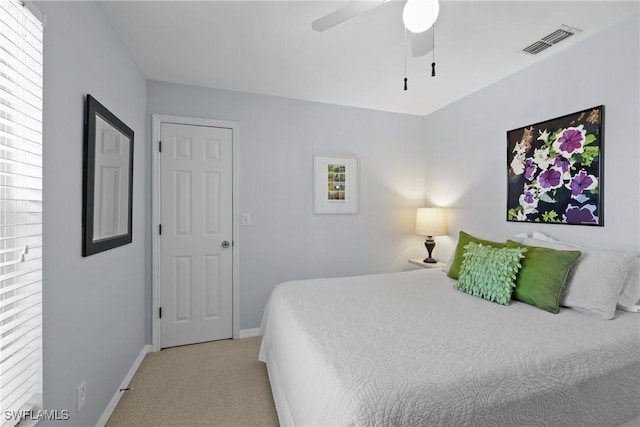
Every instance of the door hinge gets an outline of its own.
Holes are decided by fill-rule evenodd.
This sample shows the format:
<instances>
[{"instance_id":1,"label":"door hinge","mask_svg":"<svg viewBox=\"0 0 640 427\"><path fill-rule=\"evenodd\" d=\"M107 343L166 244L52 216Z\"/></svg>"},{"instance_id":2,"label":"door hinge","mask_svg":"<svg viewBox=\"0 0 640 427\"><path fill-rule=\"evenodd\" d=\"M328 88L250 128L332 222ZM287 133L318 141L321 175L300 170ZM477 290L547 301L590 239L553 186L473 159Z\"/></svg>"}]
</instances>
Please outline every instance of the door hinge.
<instances>
[{"instance_id":1,"label":"door hinge","mask_svg":"<svg viewBox=\"0 0 640 427\"><path fill-rule=\"evenodd\" d=\"M162 235L162 226L163 225L159 224L159 235Z\"/></svg>"},{"instance_id":2,"label":"door hinge","mask_svg":"<svg viewBox=\"0 0 640 427\"><path fill-rule=\"evenodd\" d=\"M162 150L162 142L160 139L159 144L159 151L161 154Z\"/></svg>"},{"instance_id":3,"label":"door hinge","mask_svg":"<svg viewBox=\"0 0 640 427\"><path fill-rule=\"evenodd\" d=\"M159 318L162 318L162 307L159 307Z\"/></svg>"}]
</instances>

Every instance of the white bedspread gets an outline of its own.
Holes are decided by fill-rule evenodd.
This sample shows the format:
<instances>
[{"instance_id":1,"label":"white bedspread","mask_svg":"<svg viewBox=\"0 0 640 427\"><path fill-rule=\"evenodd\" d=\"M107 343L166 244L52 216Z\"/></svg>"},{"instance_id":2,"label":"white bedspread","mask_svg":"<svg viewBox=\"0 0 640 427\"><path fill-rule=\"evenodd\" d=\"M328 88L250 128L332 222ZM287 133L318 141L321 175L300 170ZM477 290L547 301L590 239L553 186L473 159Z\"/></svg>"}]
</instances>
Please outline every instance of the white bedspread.
<instances>
[{"instance_id":1,"label":"white bedspread","mask_svg":"<svg viewBox=\"0 0 640 427\"><path fill-rule=\"evenodd\" d=\"M640 413L640 314L617 312L615 320L601 320L566 309L555 315L519 302L503 306L453 290L454 281L437 269L407 272L345 278L319 279L282 283L274 289L266 309L262 325L263 338L259 359L266 362L281 423L300 425L452 426L457 425L533 425L602 426L623 424Z\"/></svg>"}]
</instances>

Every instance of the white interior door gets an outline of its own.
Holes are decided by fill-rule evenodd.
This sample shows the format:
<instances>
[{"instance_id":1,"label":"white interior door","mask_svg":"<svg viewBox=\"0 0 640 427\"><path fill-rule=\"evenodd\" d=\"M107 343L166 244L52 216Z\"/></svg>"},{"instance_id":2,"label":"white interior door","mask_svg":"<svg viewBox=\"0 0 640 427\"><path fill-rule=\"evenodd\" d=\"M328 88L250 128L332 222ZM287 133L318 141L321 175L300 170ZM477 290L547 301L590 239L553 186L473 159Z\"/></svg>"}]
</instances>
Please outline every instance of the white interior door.
<instances>
[{"instance_id":1,"label":"white interior door","mask_svg":"<svg viewBox=\"0 0 640 427\"><path fill-rule=\"evenodd\" d=\"M233 152L232 129L226 128L166 123L161 123L160 138L162 144L161 161L160 267L161 275L161 328L160 347L167 347L228 338L232 338L233 241L233 202L232 198L233 180Z\"/></svg>"}]
</instances>

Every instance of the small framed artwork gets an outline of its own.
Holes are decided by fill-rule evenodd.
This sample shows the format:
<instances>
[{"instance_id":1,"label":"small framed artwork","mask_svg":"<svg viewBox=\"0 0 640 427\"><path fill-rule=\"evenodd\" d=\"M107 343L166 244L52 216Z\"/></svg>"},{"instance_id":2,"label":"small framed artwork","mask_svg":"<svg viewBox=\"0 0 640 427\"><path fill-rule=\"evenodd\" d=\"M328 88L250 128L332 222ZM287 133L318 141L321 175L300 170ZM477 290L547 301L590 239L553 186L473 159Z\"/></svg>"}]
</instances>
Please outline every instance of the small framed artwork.
<instances>
[{"instance_id":1,"label":"small framed artwork","mask_svg":"<svg viewBox=\"0 0 640 427\"><path fill-rule=\"evenodd\" d=\"M134 132L94 98L90 95L86 96L86 113L84 131L83 208L83 236L82 255L87 256L127 244L132 242L132 202L133 180L133 154Z\"/></svg>"},{"instance_id":2,"label":"small framed artwork","mask_svg":"<svg viewBox=\"0 0 640 427\"><path fill-rule=\"evenodd\" d=\"M359 158L351 157L324 155L314 155L314 214L359 214Z\"/></svg>"},{"instance_id":3,"label":"small framed artwork","mask_svg":"<svg viewBox=\"0 0 640 427\"><path fill-rule=\"evenodd\" d=\"M512 130L507 132L507 162L508 180L507 203L507 221L604 226L603 191L604 107L602 105L553 119Z\"/></svg>"}]
</instances>

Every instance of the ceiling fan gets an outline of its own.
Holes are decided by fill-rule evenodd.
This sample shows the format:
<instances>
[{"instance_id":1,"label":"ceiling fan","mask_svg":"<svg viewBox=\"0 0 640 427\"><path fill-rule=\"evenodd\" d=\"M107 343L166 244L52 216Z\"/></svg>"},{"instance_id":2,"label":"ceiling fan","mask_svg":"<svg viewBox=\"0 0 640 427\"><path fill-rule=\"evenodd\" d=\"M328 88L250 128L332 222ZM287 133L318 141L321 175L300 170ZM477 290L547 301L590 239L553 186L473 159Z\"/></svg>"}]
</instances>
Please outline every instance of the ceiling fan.
<instances>
[{"instance_id":1,"label":"ceiling fan","mask_svg":"<svg viewBox=\"0 0 640 427\"><path fill-rule=\"evenodd\" d=\"M407 38L411 43L411 51L413 57L423 56L434 49L434 30L433 25L439 13L439 4L438 0L407 0L403 10L403 20L405 27L408 31L406 33ZM345 6L333 12L319 18L312 22L312 29L319 32L327 30L345 21L383 4L390 0L361 0L359 1L352 1Z\"/></svg>"}]
</instances>

